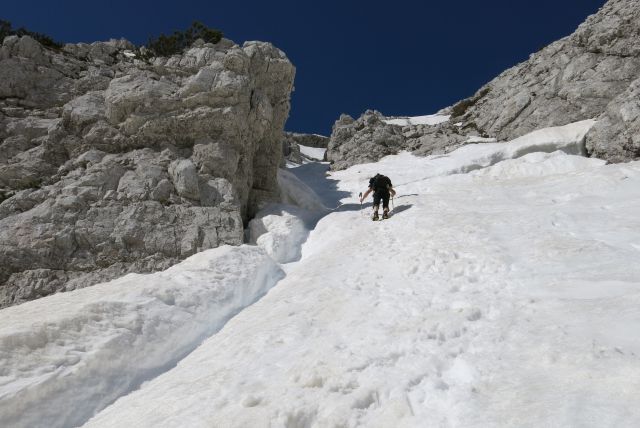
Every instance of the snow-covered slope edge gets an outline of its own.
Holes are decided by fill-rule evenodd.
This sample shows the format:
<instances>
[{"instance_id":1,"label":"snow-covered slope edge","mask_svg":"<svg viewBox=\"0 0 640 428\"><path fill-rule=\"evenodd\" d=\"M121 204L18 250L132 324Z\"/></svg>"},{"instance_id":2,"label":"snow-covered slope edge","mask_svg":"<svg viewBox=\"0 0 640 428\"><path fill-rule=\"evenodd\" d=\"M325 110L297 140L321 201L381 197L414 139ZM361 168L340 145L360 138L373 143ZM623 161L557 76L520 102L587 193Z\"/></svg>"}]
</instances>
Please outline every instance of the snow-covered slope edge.
<instances>
[{"instance_id":1,"label":"snow-covered slope edge","mask_svg":"<svg viewBox=\"0 0 640 428\"><path fill-rule=\"evenodd\" d=\"M235 313L254 302L284 276L281 269L261 248L247 246L235 247L225 246L197 254L163 272L149 275L131 274L114 281L67 293L55 295L0 311L0 427L64 427L77 426L121 395L172 366L205 338L214 333Z\"/></svg>"},{"instance_id":2,"label":"snow-covered slope edge","mask_svg":"<svg viewBox=\"0 0 640 428\"><path fill-rule=\"evenodd\" d=\"M248 229L249 235L249 242L262 248L276 261L280 263L290 263L299 259L302 245L307 238L310 231L318 220L328 211L317 194L303 182L290 172L281 168L278 173L278 181L280 189L282 204L270 204L259 211L255 218L250 221Z\"/></svg>"},{"instance_id":3,"label":"snow-covered slope edge","mask_svg":"<svg viewBox=\"0 0 640 428\"><path fill-rule=\"evenodd\" d=\"M357 165L358 177L357 183L352 182L355 177L352 172L346 173L339 171L334 172L332 177L341 180L341 188L354 190L358 188L362 189L369 177L380 171L386 171L387 175L392 176L395 187L416 184L425 179L454 174L461 174L489 167L506 160L515 159L530 153L542 152L547 153L558 151L575 155L585 155L585 136L597 121L591 120L585 120L563 126L540 129L508 142L469 144L447 154L423 157L419 157L407 152L402 152L397 155L388 156L377 162ZM420 172L420 178L416 178L416 170ZM408 192L410 188L404 187L402 191ZM406 167L411 164L414 169Z\"/></svg>"}]
</instances>

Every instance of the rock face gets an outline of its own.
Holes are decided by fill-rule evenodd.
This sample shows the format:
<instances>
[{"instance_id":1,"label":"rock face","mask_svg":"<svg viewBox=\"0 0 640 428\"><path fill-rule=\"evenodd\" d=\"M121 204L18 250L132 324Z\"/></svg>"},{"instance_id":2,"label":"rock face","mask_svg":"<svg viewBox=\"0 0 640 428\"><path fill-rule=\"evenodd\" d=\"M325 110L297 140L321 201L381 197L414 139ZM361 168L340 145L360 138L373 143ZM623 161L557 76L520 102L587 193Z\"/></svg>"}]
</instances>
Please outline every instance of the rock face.
<instances>
[{"instance_id":1,"label":"rock face","mask_svg":"<svg viewBox=\"0 0 640 428\"><path fill-rule=\"evenodd\" d=\"M595 14L591 16L571 35L558 41L531 55L528 60L504 72L480 89L472 96L445 110L451 117L449 123L431 126L398 128L381 122L384 118L369 111L357 120L344 115L335 123L327 156L333 163L333 169L339 169L358 163L375 161L384 156L402 150L413 150L418 153L428 154L451 150L466 142L478 141L470 136L510 140L540 128L564 125L587 119L599 120L586 137L586 148L589 155L615 162L640 159L640 97L640 4L635 0L610 0Z\"/></svg>"},{"instance_id":2,"label":"rock face","mask_svg":"<svg viewBox=\"0 0 640 428\"><path fill-rule=\"evenodd\" d=\"M293 143L309 147L320 148L327 148L329 141L329 137L317 134L309 134L290 132L284 132L284 141L289 143Z\"/></svg>"},{"instance_id":3,"label":"rock face","mask_svg":"<svg viewBox=\"0 0 640 428\"><path fill-rule=\"evenodd\" d=\"M550 45L531 56L529 60L506 71L483 87L471 98L461 101L452 108L453 122L463 122L463 128L474 127L487 134L502 140L512 139L538 128L561 125L585 119L598 118L598 123L587 136L587 148L592 155L613 161L637 159L640 155L640 145L635 133L640 126L638 91L640 75L640 4L634 0L610 0L595 14L589 17L573 34Z\"/></svg>"},{"instance_id":4,"label":"rock face","mask_svg":"<svg viewBox=\"0 0 640 428\"><path fill-rule=\"evenodd\" d=\"M302 163L304 156L300 151L299 145L317 148L327 148L329 141L329 137L316 134L309 134L289 132L285 132L282 144L283 154L283 166L286 159L294 163Z\"/></svg>"},{"instance_id":5,"label":"rock face","mask_svg":"<svg viewBox=\"0 0 640 428\"><path fill-rule=\"evenodd\" d=\"M445 153L454 149L465 143L469 139L468 135L463 135L457 126L453 125L449 122L445 122L434 125L396 125L385 122L387 118L377 111L369 110L356 120L347 115L342 115L334 124L326 156L328 161L332 163L331 167L335 170L345 169L353 165L361 163L374 162L385 156L397 153L402 150L414 151L418 154L424 155ZM469 131L469 135L477 135L475 132Z\"/></svg>"},{"instance_id":6,"label":"rock face","mask_svg":"<svg viewBox=\"0 0 640 428\"><path fill-rule=\"evenodd\" d=\"M109 279L130 271L147 272L162 269L202 249L242 242L244 224L265 202L278 199L277 170L281 160L282 131L288 112L295 69L283 53L268 43L248 42L241 47L226 39L215 45L200 43L180 55L148 62L137 59L130 43L122 40L103 43L66 45L62 52L47 50L30 37L6 37L0 51L0 307Z\"/></svg>"},{"instance_id":7,"label":"rock face","mask_svg":"<svg viewBox=\"0 0 640 428\"><path fill-rule=\"evenodd\" d=\"M621 162L640 159L640 78L634 81L625 91L609 103L605 112L598 118L598 122L587 136L586 143L587 150L595 157L606 159L612 162Z\"/></svg>"}]
</instances>

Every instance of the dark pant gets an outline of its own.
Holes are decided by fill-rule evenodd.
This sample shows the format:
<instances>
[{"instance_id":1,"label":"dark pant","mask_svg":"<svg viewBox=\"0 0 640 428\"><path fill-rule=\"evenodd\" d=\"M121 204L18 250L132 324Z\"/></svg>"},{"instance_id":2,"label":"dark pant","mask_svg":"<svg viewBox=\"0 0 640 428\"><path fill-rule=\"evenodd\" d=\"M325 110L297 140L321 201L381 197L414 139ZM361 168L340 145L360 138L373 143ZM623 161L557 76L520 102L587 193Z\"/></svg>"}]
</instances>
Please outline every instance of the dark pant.
<instances>
[{"instance_id":1,"label":"dark pant","mask_svg":"<svg viewBox=\"0 0 640 428\"><path fill-rule=\"evenodd\" d=\"M373 199L374 208L378 206L379 206L381 199L383 203L383 209L388 211L389 205L390 192L374 192Z\"/></svg>"}]
</instances>

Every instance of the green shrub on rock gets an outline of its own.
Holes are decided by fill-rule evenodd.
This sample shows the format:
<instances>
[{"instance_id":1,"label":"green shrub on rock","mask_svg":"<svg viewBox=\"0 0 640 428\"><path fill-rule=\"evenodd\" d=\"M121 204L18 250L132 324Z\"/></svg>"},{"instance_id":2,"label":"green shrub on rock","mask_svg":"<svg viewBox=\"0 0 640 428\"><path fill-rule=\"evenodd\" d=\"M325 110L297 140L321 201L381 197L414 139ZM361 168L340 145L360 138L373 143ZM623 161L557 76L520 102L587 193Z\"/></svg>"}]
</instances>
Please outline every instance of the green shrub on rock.
<instances>
[{"instance_id":1,"label":"green shrub on rock","mask_svg":"<svg viewBox=\"0 0 640 428\"><path fill-rule=\"evenodd\" d=\"M196 21L186 31L175 31L170 35L160 34L157 38L150 37L146 47L156 56L170 56L179 53L184 49L190 47L196 40L201 39L207 43L217 43L223 38L223 34L220 30L209 28L200 22Z\"/></svg>"},{"instance_id":2,"label":"green shrub on rock","mask_svg":"<svg viewBox=\"0 0 640 428\"><path fill-rule=\"evenodd\" d=\"M4 39L5 37L13 35L22 36L28 35L36 40L44 46L52 49L59 50L64 46L61 43L57 42L50 37L44 34L30 31L23 27L13 30L11 22L4 20L0 20L0 44Z\"/></svg>"}]
</instances>

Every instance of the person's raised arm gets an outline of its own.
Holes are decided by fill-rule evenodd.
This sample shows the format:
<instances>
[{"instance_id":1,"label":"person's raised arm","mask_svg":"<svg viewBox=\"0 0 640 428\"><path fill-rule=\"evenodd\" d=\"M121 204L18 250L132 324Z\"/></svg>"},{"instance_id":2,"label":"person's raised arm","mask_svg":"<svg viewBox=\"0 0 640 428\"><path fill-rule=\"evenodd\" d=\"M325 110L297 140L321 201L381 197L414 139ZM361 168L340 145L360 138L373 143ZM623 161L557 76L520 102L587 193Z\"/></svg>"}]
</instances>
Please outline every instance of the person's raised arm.
<instances>
[{"instance_id":1,"label":"person's raised arm","mask_svg":"<svg viewBox=\"0 0 640 428\"><path fill-rule=\"evenodd\" d=\"M361 198L360 201L361 204L368 196L372 191L372 190L370 187L364 194Z\"/></svg>"}]
</instances>

